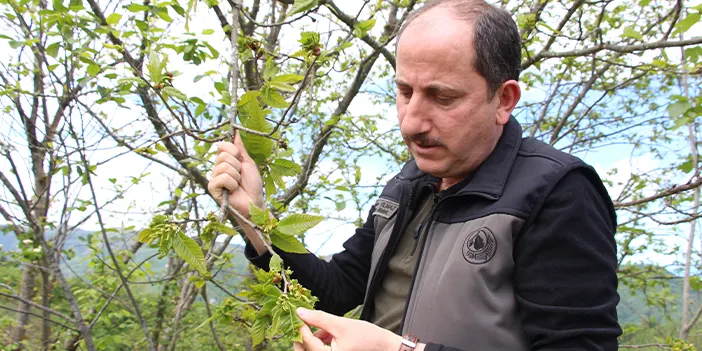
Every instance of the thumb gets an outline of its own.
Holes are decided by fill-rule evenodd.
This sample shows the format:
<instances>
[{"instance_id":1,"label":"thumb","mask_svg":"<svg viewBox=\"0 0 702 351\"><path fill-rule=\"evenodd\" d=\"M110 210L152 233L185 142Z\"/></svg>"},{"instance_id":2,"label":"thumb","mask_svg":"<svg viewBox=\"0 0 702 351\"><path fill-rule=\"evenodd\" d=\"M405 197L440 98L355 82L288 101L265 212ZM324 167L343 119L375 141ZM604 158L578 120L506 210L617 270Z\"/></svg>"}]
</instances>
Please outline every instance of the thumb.
<instances>
[{"instance_id":1,"label":"thumb","mask_svg":"<svg viewBox=\"0 0 702 351\"><path fill-rule=\"evenodd\" d=\"M251 160L251 158L249 155L243 142L240 134L238 128L235 132L233 139L233 143L237 148L240 151L241 155L244 159Z\"/></svg>"},{"instance_id":2,"label":"thumb","mask_svg":"<svg viewBox=\"0 0 702 351\"><path fill-rule=\"evenodd\" d=\"M336 316L320 311L313 310L309 310L304 308L298 308L297 311L298 316L307 324L324 330L328 332L329 334L336 335L338 330L338 322L340 318Z\"/></svg>"}]
</instances>

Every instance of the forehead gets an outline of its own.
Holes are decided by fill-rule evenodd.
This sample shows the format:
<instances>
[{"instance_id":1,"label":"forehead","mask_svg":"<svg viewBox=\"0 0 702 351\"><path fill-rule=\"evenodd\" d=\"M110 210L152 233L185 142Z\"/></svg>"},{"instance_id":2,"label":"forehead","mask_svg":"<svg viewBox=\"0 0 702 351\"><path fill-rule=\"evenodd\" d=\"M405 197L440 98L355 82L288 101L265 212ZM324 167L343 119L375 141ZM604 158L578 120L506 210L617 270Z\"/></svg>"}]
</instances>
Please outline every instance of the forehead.
<instances>
[{"instance_id":1,"label":"forehead","mask_svg":"<svg viewBox=\"0 0 702 351\"><path fill-rule=\"evenodd\" d=\"M469 22L457 18L447 8L435 8L421 15L409 24L402 34L398 43L396 72L398 80L406 82L436 80L440 81L458 79L454 77L461 77L465 78L475 72L472 64L474 55L472 43L473 30Z\"/></svg>"}]
</instances>

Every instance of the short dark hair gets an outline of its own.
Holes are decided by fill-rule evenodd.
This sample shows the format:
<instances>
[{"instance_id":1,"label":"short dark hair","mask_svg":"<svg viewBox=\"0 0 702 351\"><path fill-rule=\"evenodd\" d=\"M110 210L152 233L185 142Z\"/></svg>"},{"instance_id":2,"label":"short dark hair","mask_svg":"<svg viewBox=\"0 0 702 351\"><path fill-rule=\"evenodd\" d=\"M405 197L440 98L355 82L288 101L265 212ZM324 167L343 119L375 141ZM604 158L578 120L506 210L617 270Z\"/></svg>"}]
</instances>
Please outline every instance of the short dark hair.
<instances>
[{"instance_id":1,"label":"short dark hair","mask_svg":"<svg viewBox=\"0 0 702 351\"><path fill-rule=\"evenodd\" d=\"M489 4L483 0L429 0L425 5L410 14L397 33L397 44L406 27L418 17L434 8L442 7L451 9L459 19L470 22L474 29L473 38L473 45L476 53L474 65L477 72L488 81L488 99L492 98L502 83L509 80L519 80L521 61L521 41L519 31L510 13L503 9Z\"/></svg>"}]
</instances>

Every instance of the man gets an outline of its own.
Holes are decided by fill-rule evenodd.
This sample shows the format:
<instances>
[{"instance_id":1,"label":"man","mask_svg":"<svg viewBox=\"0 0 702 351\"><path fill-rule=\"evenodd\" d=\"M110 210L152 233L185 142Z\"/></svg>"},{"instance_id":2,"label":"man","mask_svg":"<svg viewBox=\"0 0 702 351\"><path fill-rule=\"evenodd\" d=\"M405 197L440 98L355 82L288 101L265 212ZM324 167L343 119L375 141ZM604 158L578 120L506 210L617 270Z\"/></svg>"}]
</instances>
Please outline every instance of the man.
<instances>
[{"instance_id":1,"label":"man","mask_svg":"<svg viewBox=\"0 0 702 351\"><path fill-rule=\"evenodd\" d=\"M531 138L522 138L521 127L511 114L519 99L520 38L515 24L508 13L478 0L432 1L410 17L398 35L396 83L398 116L401 133L413 157L385 187L363 226L343 245L345 250L326 262L312 255L279 253L299 281L321 299L314 311L298 311L305 323L321 329L313 335L307 325L301 329L304 342L293 346L299 350L339 350L615 350L621 330L617 322L616 217L611 201L597 173L582 161ZM222 143L208 190L219 199L224 188L231 192L230 204L247 215L249 200L262 205L261 177L238 137L233 144ZM247 257L259 267L266 267L271 256L247 226ZM337 317L363 303L361 321Z\"/></svg>"}]
</instances>

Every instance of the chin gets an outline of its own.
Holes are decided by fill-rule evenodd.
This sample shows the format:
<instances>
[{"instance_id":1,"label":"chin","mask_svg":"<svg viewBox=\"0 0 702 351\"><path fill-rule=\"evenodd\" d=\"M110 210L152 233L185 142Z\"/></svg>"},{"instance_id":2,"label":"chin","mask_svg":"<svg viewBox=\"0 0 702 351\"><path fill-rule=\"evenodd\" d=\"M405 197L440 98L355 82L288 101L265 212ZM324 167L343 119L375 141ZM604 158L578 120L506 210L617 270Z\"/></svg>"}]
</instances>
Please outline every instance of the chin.
<instances>
[{"instance_id":1,"label":"chin","mask_svg":"<svg viewBox=\"0 0 702 351\"><path fill-rule=\"evenodd\" d=\"M419 169L424 172L439 178L444 178L447 174L446 165L441 162L433 160L430 160L422 158L415 158L416 163Z\"/></svg>"}]
</instances>

